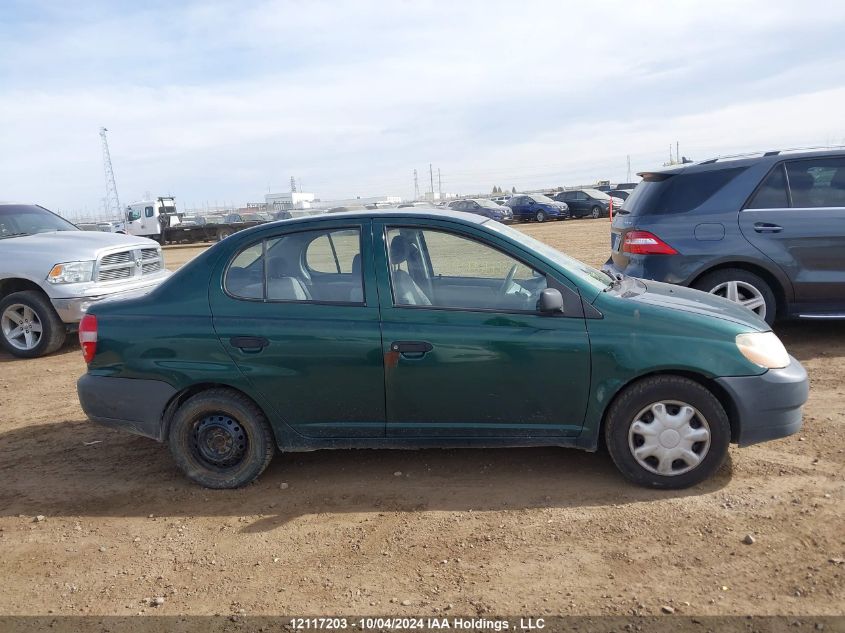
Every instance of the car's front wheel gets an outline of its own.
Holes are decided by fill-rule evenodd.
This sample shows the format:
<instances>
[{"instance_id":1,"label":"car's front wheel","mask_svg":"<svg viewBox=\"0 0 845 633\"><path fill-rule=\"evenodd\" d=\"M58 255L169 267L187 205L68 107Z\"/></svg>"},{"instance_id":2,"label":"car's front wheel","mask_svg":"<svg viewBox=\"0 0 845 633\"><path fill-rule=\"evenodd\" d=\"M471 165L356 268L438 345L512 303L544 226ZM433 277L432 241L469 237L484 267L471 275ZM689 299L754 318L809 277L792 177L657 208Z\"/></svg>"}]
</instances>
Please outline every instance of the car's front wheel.
<instances>
[{"instance_id":1,"label":"car's front wheel","mask_svg":"<svg viewBox=\"0 0 845 633\"><path fill-rule=\"evenodd\" d=\"M0 342L5 349L13 355L22 358L34 358L55 352L63 345L66 338L66 328L47 298L40 291L28 290L9 294L0 303Z\"/></svg>"},{"instance_id":2,"label":"car's front wheel","mask_svg":"<svg viewBox=\"0 0 845 633\"><path fill-rule=\"evenodd\" d=\"M692 380L681 376L661 375L643 379L626 388L615 400L607 412L605 423L605 440L611 456L618 469L628 480L643 486L670 489L684 488L697 484L711 476L722 464L726 456L730 439L730 424L726 413L720 402L707 388Z\"/></svg>"},{"instance_id":3,"label":"car's front wheel","mask_svg":"<svg viewBox=\"0 0 845 633\"><path fill-rule=\"evenodd\" d=\"M171 423L168 440L171 453L178 466L190 479L206 487L219 489L240 487L253 481L262 473L272 459L275 448L272 431L262 411L247 397L237 392L222 388L209 390L193 396L178 408Z\"/></svg>"},{"instance_id":4,"label":"car's front wheel","mask_svg":"<svg viewBox=\"0 0 845 633\"><path fill-rule=\"evenodd\" d=\"M705 275L693 284L694 288L725 298L740 304L754 312L759 317L771 325L775 320L777 303L770 285L759 276L747 270L731 268L718 270Z\"/></svg>"}]
</instances>

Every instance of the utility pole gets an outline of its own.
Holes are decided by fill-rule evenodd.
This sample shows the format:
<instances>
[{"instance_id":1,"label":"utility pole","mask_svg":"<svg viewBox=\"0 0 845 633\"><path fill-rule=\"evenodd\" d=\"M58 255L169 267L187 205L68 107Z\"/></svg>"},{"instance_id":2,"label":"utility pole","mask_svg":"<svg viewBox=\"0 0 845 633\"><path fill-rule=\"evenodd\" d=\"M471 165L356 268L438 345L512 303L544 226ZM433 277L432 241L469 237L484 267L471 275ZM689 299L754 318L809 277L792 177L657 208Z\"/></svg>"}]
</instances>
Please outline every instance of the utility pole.
<instances>
[{"instance_id":1,"label":"utility pole","mask_svg":"<svg viewBox=\"0 0 845 633\"><path fill-rule=\"evenodd\" d=\"M681 162L681 158L679 152L679 143L680 142L676 141L676 151L675 156L676 162L680 164Z\"/></svg>"},{"instance_id":2,"label":"utility pole","mask_svg":"<svg viewBox=\"0 0 845 633\"><path fill-rule=\"evenodd\" d=\"M442 187L441 172L439 167L438 169L438 189L439 195L438 199L442 199L443 194L442 193Z\"/></svg>"},{"instance_id":3,"label":"utility pole","mask_svg":"<svg viewBox=\"0 0 845 633\"><path fill-rule=\"evenodd\" d=\"M106 134L108 130L104 127L101 127L99 133L101 137L106 191L106 196L104 200L104 207L107 213L113 215L115 220L120 220L122 216L115 180Z\"/></svg>"},{"instance_id":4,"label":"utility pole","mask_svg":"<svg viewBox=\"0 0 845 633\"><path fill-rule=\"evenodd\" d=\"M296 182L294 176L290 176L290 183L291 191L292 193L297 192Z\"/></svg>"},{"instance_id":5,"label":"utility pole","mask_svg":"<svg viewBox=\"0 0 845 633\"><path fill-rule=\"evenodd\" d=\"M627 155L627 175L626 182L631 182L631 164L630 155Z\"/></svg>"},{"instance_id":6,"label":"utility pole","mask_svg":"<svg viewBox=\"0 0 845 633\"><path fill-rule=\"evenodd\" d=\"M415 168L413 172L414 180L414 200L419 200L420 196L418 178L418 174L416 169Z\"/></svg>"},{"instance_id":7,"label":"utility pole","mask_svg":"<svg viewBox=\"0 0 845 633\"><path fill-rule=\"evenodd\" d=\"M431 162L429 166L430 168L430 185L431 189L430 189L432 197L433 198L434 191L433 178L433 170Z\"/></svg>"}]
</instances>

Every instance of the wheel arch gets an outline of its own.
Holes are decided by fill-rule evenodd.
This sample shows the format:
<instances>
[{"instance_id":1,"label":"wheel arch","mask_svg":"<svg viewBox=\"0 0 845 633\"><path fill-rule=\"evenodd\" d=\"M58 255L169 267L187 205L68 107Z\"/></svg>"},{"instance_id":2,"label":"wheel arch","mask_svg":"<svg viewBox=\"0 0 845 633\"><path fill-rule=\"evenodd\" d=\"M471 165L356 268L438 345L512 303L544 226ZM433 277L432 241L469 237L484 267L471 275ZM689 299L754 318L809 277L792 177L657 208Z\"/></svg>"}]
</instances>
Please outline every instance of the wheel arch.
<instances>
[{"instance_id":1,"label":"wheel arch","mask_svg":"<svg viewBox=\"0 0 845 633\"><path fill-rule=\"evenodd\" d=\"M233 392L250 400L261 412L267 420L275 438L275 433L272 422L265 409L254 397L240 389L224 383L208 382L201 382L185 388L173 395L165 407L162 413L161 431L159 440L165 442L168 440L171 424L176 412L182 404L192 397L200 393L214 389L218 389Z\"/></svg>"},{"instance_id":2,"label":"wheel arch","mask_svg":"<svg viewBox=\"0 0 845 633\"><path fill-rule=\"evenodd\" d=\"M43 296L49 299L48 295L40 285L33 281L25 278L14 277L0 280L0 300L15 292L32 290L40 292Z\"/></svg>"},{"instance_id":3,"label":"wheel arch","mask_svg":"<svg viewBox=\"0 0 845 633\"><path fill-rule=\"evenodd\" d=\"M787 294L787 289L781 279L774 273L766 267L761 265L749 262L732 260L721 262L706 269L696 274L688 284L689 287L694 287L697 282L707 275L721 270L734 269L740 269L757 275L763 279L768 284L775 296L778 315L786 315L789 301Z\"/></svg>"},{"instance_id":4,"label":"wheel arch","mask_svg":"<svg viewBox=\"0 0 845 633\"><path fill-rule=\"evenodd\" d=\"M597 435L597 442L600 446L604 444L604 436L608 413L614 403L628 388L641 381L657 376L676 376L686 378L697 383L712 393L723 407L728 417L731 431L731 443L737 443L740 432L738 409L730 394L714 379L697 372L681 369L661 369L637 376L621 385L607 402L602 413Z\"/></svg>"}]
</instances>

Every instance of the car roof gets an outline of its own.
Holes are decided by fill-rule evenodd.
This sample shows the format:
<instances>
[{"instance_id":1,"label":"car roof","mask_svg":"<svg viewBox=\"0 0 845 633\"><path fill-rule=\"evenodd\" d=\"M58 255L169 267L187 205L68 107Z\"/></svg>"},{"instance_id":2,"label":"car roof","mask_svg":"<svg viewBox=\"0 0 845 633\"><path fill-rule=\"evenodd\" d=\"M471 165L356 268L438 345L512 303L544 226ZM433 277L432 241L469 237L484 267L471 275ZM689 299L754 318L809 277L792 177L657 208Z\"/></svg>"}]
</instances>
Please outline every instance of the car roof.
<instances>
[{"instance_id":1,"label":"car roof","mask_svg":"<svg viewBox=\"0 0 845 633\"><path fill-rule=\"evenodd\" d=\"M719 156L701 161L644 171L637 174L641 176L649 174L663 174L670 175L682 173L716 170L718 169L747 167L762 162L775 163L785 159L803 159L833 157L845 157L845 147L814 148L797 148L765 151L723 156Z\"/></svg>"},{"instance_id":2,"label":"car roof","mask_svg":"<svg viewBox=\"0 0 845 633\"><path fill-rule=\"evenodd\" d=\"M427 208L415 207L399 208L389 207L372 210L360 210L305 216L287 219L261 225L265 227L269 224L284 223L284 225L330 223L342 219L378 219L382 218L399 219L422 219L460 221L469 224L478 225L486 223L489 219L478 215L451 210L442 210L435 207Z\"/></svg>"}]
</instances>

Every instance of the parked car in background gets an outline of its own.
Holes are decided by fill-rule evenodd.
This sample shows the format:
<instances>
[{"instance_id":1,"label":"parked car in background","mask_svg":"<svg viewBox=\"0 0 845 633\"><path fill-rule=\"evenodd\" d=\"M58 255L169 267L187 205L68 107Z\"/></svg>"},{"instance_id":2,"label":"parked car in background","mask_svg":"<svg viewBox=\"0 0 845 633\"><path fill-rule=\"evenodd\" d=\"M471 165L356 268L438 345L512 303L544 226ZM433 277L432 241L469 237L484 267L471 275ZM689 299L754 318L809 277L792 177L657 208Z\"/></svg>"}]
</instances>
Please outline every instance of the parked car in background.
<instances>
[{"instance_id":1,"label":"parked car in background","mask_svg":"<svg viewBox=\"0 0 845 633\"><path fill-rule=\"evenodd\" d=\"M448 208L458 211L468 212L502 222L512 222L514 217L513 212L509 207L501 205L487 199L466 199L453 201L448 204Z\"/></svg>"},{"instance_id":2,"label":"parked car in background","mask_svg":"<svg viewBox=\"0 0 845 633\"><path fill-rule=\"evenodd\" d=\"M502 205L505 205L508 200L513 196L509 195L498 195L491 198L490 198L492 201Z\"/></svg>"},{"instance_id":3,"label":"parked car in background","mask_svg":"<svg viewBox=\"0 0 845 633\"><path fill-rule=\"evenodd\" d=\"M0 346L16 357L33 358L54 352L62 346L68 331L73 330L88 308L101 300L118 296L122 293L148 291L167 277L160 246L149 239L95 230L87 232L40 206L25 204L0 203Z\"/></svg>"},{"instance_id":4,"label":"parked car in background","mask_svg":"<svg viewBox=\"0 0 845 633\"><path fill-rule=\"evenodd\" d=\"M80 230L85 231L89 231L93 232L100 231L100 226L96 223L79 222L74 225Z\"/></svg>"},{"instance_id":5,"label":"parked car in background","mask_svg":"<svg viewBox=\"0 0 845 633\"><path fill-rule=\"evenodd\" d=\"M362 205L341 205L343 206L338 206L327 209L325 213L339 213L351 211L361 211L367 209Z\"/></svg>"},{"instance_id":6,"label":"parked car in background","mask_svg":"<svg viewBox=\"0 0 845 633\"><path fill-rule=\"evenodd\" d=\"M624 202L629 197L633 190L619 189L612 189L607 192L608 195L613 198L617 198Z\"/></svg>"},{"instance_id":7,"label":"parked car in background","mask_svg":"<svg viewBox=\"0 0 845 633\"><path fill-rule=\"evenodd\" d=\"M642 181L613 220L611 240L611 256L606 265L615 272L692 287L736 301L771 323L779 316L824 319L845 318L845 150L825 151L774 151L755 156L718 159L644 173Z\"/></svg>"},{"instance_id":8,"label":"parked car in background","mask_svg":"<svg viewBox=\"0 0 845 633\"><path fill-rule=\"evenodd\" d=\"M620 472L633 483L660 488L682 488L701 482L720 468L731 442L746 445L795 433L801 426L801 408L808 396L808 376L767 325L748 310L714 295L633 278L614 279L504 224L469 213L393 209L337 215L326 214L255 227L236 234L192 259L149 296L94 305L79 326L87 372L77 383L80 402L89 419L167 443L178 466L194 481L212 488L240 487L258 477L276 453L331 448L407 448L473 446L566 446L595 451L602 438Z\"/></svg>"},{"instance_id":9,"label":"parked car in background","mask_svg":"<svg viewBox=\"0 0 845 633\"><path fill-rule=\"evenodd\" d=\"M506 204L512 211L515 220L523 221L534 220L538 222L543 222L549 219L566 219L571 217L571 212L567 204L552 199L542 194L516 194L509 199Z\"/></svg>"},{"instance_id":10,"label":"parked car in background","mask_svg":"<svg viewBox=\"0 0 845 633\"><path fill-rule=\"evenodd\" d=\"M565 191L555 194L554 199L561 202L565 202L569 206L572 217L591 217L595 219L608 216L611 198L608 194L596 189L579 189ZM614 209L622 206L623 200L616 197L613 201Z\"/></svg>"}]
</instances>

